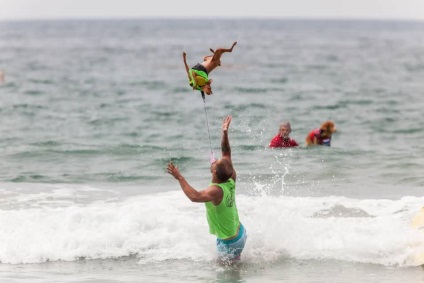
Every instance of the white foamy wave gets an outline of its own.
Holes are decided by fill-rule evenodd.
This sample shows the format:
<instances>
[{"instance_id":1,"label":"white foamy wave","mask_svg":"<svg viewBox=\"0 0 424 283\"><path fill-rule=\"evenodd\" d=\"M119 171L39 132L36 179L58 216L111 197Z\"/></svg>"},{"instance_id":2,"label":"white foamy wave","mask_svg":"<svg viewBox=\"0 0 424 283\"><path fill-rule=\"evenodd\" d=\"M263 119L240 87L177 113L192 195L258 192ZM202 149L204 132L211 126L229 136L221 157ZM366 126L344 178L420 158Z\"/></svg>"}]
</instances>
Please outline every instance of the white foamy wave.
<instances>
[{"instance_id":1,"label":"white foamy wave","mask_svg":"<svg viewBox=\"0 0 424 283\"><path fill-rule=\"evenodd\" d=\"M208 257L207 252L212 255L207 228L204 218L203 206L192 205L181 193L169 193L153 195L147 195L131 198L121 202L96 202L85 206L81 205L62 207L43 206L36 209L5 210L0 213L0 261L4 263L25 263L42 262L50 260L74 260L82 257L87 258L105 258L118 257L137 254L142 258L148 260L159 260L184 258L195 259Z\"/></svg>"},{"instance_id":2,"label":"white foamy wave","mask_svg":"<svg viewBox=\"0 0 424 283\"><path fill-rule=\"evenodd\" d=\"M34 207L0 210L0 261L4 263L30 263L59 260L73 261L81 258L98 259L137 255L142 263L178 259L187 259L195 261L207 261L215 259L215 238L209 234L203 205L190 202L181 191L136 196L121 200L97 201L85 204L79 203L63 206L52 205L53 201ZM424 234L411 228L410 221L424 202L424 198L406 197L399 200L360 200L338 197L304 198L239 195L237 200L241 219L248 232L248 240L242 258L249 262L270 262L284 258L293 258L297 260L315 259L319 260L334 259L355 262L405 266L414 264L414 256L419 252L424 252Z\"/></svg>"},{"instance_id":3,"label":"white foamy wave","mask_svg":"<svg viewBox=\"0 0 424 283\"><path fill-rule=\"evenodd\" d=\"M239 202L243 212L241 216L250 232L247 253L253 260L269 260L288 257L300 260L313 259L322 260L333 259L354 262L403 266L415 264L414 257L419 253L424 251L424 234L412 228L410 224L412 218L424 202L424 198L406 197L396 201L386 200L358 200L339 197L312 198L268 197L261 197L251 200L242 198Z\"/></svg>"}]
</instances>

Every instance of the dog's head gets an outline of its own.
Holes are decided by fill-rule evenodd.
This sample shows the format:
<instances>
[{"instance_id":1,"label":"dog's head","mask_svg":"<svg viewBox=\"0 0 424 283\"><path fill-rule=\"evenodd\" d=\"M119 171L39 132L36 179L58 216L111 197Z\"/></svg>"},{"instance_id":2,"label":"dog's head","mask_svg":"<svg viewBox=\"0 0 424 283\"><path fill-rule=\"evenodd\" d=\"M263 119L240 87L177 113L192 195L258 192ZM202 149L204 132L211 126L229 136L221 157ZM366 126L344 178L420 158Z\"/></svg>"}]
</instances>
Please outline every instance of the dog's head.
<instances>
[{"instance_id":1,"label":"dog's head","mask_svg":"<svg viewBox=\"0 0 424 283\"><path fill-rule=\"evenodd\" d=\"M213 80L211 79L202 87L202 91L203 91L208 95L209 95L213 94L211 86L211 84Z\"/></svg>"},{"instance_id":2,"label":"dog's head","mask_svg":"<svg viewBox=\"0 0 424 283\"><path fill-rule=\"evenodd\" d=\"M336 132L337 131L335 126L334 122L330 121L327 121L323 123L320 128L321 135L324 136L331 137L332 133Z\"/></svg>"}]
</instances>

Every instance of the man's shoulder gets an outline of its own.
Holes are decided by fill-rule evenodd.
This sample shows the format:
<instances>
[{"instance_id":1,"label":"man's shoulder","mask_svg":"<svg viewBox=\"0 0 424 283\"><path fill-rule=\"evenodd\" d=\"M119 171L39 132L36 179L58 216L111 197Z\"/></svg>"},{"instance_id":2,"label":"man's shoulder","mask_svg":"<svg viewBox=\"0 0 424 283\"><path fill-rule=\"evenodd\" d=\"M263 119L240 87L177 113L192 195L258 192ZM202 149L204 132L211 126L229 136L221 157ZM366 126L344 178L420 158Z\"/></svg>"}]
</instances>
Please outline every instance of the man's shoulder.
<instances>
[{"instance_id":1,"label":"man's shoulder","mask_svg":"<svg viewBox=\"0 0 424 283\"><path fill-rule=\"evenodd\" d=\"M221 184L215 183L210 183L208 189L208 191L214 195L218 195L218 196L222 194L223 192L223 190L221 186L219 185Z\"/></svg>"},{"instance_id":2,"label":"man's shoulder","mask_svg":"<svg viewBox=\"0 0 424 283\"><path fill-rule=\"evenodd\" d=\"M282 138L281 137L278 133L277 135L273 137L269 145L271 147L280 147L281 145Z\"/></svg>"}]
</instances>

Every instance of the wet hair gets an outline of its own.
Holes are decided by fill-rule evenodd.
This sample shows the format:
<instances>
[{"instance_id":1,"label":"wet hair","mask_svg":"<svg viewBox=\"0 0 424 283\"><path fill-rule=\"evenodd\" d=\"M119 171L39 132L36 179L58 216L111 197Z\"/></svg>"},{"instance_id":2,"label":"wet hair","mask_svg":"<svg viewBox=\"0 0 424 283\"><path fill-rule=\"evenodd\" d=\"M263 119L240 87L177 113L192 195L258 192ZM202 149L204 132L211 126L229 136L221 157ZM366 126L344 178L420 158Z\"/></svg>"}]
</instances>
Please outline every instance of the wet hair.
<instances>
[{"instance_id":1,"label":"wet hair","mask_svg":"<svg viewBox=\"0 0 424 283\"><path fill-rule=\"evenodd\" d=\"M226 182L232 176L233 172L233 168L232 164L229 160L225 159L222 159L218 162L217 163L215 169L217 178L222 182Z\"/></svg>"}]
</instances>

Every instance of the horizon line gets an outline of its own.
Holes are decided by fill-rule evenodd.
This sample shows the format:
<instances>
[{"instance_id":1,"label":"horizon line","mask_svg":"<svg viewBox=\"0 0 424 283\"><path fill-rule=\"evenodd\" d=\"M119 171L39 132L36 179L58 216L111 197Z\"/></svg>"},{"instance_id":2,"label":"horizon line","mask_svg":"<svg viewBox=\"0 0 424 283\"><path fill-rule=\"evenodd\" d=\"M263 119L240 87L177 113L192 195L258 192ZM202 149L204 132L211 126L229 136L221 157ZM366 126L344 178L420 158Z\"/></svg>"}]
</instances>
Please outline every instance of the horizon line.
<instances>
[{"instance_id":1,"label":"horizon line","mask_svg":"<svg viewBox=\"0 0 424 283\"><path fill-rule=\"evenodd\" d=\"M294 16L288 17L272 17L250 16L241 16L237 17L231 16L210 16L212 17L204 16L151 16L129 17L112 16L108 17L102 16L98 17L94 16L95 17L67 17L63 18L55 17L44 17L22 18L0 18L0 22L19 22L42 21L101 21L107 20L114 21L118 20L122 21L141 20L196 20L200 19L207 20L272 20L313 21L362 21L391 22L424 22L424 19L418 18L393 18L371 17L298 17Z\"/></svg>"}]
</instances>

